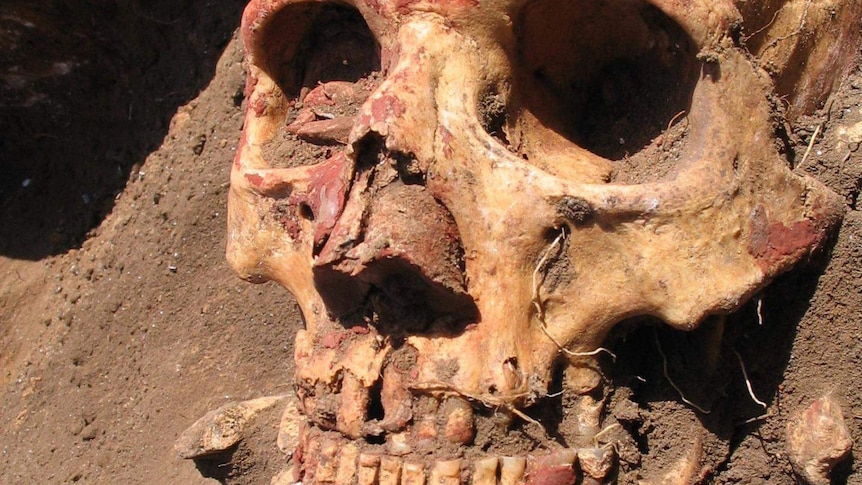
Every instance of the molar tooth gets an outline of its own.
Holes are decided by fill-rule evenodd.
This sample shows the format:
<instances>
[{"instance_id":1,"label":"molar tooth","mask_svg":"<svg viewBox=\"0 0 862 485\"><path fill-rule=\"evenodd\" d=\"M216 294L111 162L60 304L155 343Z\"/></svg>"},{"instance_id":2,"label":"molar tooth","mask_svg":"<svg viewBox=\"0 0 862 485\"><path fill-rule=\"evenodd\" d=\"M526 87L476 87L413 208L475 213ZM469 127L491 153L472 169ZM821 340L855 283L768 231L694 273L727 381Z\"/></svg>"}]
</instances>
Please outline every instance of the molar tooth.
<instances>
[{"instance_id":1,"label":"molar tooth","mask_svg":"<svg viewBox=\"0 0 862 485\"><path fill-rule=\"evenodd\" d=\"M369 400L368 390L362 384L351 372L345 372L343 376L340 397L340 401L336 419L338 431L353 439L358 439L362 434L362 427L365 422Z\"/></svg>"},{"instance_id":2,"label":"molar tooth","mask_svg":"<svg viewBox=\"0 0 862 485\"><path fill-rule=\"evenodd\" d=\"M342 448L340 457L339 458L338 468L336 476L336 484L340 485L352 483L354 477L358 475L357 466L357 459L359 455L359 448L353 443L348 443Z\"/></svg>"},{"instance_id":3,"label":"molar tooth","mask_svg":"<svg viewBox=\"0 0 862 485\"><path fill-rule=\"evenodd\" d=\"M402 463L400 459L392 456L383 456L380 460L380 464L379 485L398 485L401 480Z\"/></svg>"},{"instance_id":4,"label":"molar tooth","mask_svg":"<svg viewBox=\"0 0 862 485\"><path fill-rule=\"evenodd\" d=\"M474 464L474 469L471 483L474 485L497 485L497 471L499 463L499 459L496 457L489 457L476 461Z\"/></svg>"},{"instance_id":5,"label":"molar tooth","mask_svg":"<svg viewBox=\"0 0 862 485\"><path fill-rule=\"evenodd\" d=\"M401 485L425 485L425 474L423 464L409 462L403 464L402 471L402 476Z\"/></svg>"},{"instance_id":6,"label":"molar tooth","mask_svg":"<svg viewBox=\"0 0 862 485\"><path fill-rule=\"evenodd\" d=\"M520 484L523 477L526 466L526 459L523 457L502 457L500 460L500 485L516 485Z\"/></svg>"},{"instance_id":7,"label":"molar tooth","mask_svg":"<svg viewBox=\"0 0 862 485\"><path fill-rule=\"evenodd\" d=\"M380 460L380 455L375 455L363 453L359 455L359 470L357 474L357 481L358 485L377 485L378 481Z\"/></svg>"},{"instance_id":8,"label":"molar tooth","mask_svg":"<svg viewBox=\"0 0 862 485\"><path fill-rule=\"evenodd\" d=\"M460 477L461 465L461 459L453 459L455 460L438 461L434 463L430 475L430 482L434 485L460 485L461 481Z\"/></svg>"},{"instance_id":9,"label":"molar tooth","mask_svg":"<svg viewBox=\"0 0 862 485\"><path fill-rule=\"evenodd\" d=\"M607 447L593 447L591 448L580 448L577 452L579 461L584 474L584 485L600 485L609 473L613 465L614 457L613 448Z\"/></svg>"},{"instance_id":10,"label":"molar tooth","mask_svg":"<svg viewBox=\"0 0 862 485\"><path fill-rule=\"evenodd\" d=\"M474 429L473 412L472 408L468 402L462 398L452 397L445 402L442 408L442 412L445 420L444 435L447 441L458 444L467 444L471 443L474 437Z\"/></svg>"}]
</instances>

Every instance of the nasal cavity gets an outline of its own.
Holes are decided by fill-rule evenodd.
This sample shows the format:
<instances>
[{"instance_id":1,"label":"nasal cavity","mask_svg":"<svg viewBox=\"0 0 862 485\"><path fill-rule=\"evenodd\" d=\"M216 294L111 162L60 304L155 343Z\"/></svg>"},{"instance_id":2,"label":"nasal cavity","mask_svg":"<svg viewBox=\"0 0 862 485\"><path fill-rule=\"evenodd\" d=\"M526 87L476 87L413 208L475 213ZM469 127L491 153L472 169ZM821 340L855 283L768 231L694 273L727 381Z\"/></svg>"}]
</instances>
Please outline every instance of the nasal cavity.
<instances>
[{"instance_id":1,"label":"nasal cavity","mask_svg":"<svg viewBox=\"0 0 862 485\"><path fill-rule=\"evenodd\" d=\"M377 190L366 214L362 240L336 260L322 261L314 267L315 283L328 308L336 314L364 310L374 313L375 322L384 333L409 333L446 331L437 324L445 320L448 325L476 318L477 310L466 288L464 273L464 256L457 227L451 214L441 203L434 199L424 186L396 183Z\"/></svg>"}]
</instances>

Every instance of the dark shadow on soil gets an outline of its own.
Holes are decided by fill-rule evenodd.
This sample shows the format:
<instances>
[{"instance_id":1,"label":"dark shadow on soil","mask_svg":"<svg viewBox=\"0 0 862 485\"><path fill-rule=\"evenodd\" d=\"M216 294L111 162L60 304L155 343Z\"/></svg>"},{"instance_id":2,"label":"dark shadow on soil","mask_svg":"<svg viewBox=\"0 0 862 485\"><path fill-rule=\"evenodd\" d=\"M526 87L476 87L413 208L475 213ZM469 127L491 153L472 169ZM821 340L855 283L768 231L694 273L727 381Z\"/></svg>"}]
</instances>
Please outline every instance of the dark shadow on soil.
<instances>
[{"instance_id":1,"label":"dark shadow on soil","mask_svg":"<svg viewBox=\"0 0 862 485\"><path fill-rule=\"evenodd\" d=\"M76 248L113 208L115 196L123 189L131 174L135 177L148 154L159 147L177 108L194 98L213 76L217 60L238 25L245 0L158 0L147 2L132 0L94 0L78 2L10 0L0 5L0 204L0 255L34 260Z\"/></svg>"},{"instance_id":2,"label":"dark shadow on soil","mask_svg":"<svg viewBox=\"0 0 862 485\"><path fill-rule=\"evenodd\" d=\"M734 313L727 316L723 325L717 320L707 320L696 330L689 332L677 331L656 320L644 319L622 323L617 336L612 336L613 350L619 358L610 371L613 388L626 387L632 390L631 398L644 413L649 413L653 403L668 401L683 402L679 393L668 380L668 375L689 401L710 412L696 414L704 427L729 445L731 455L742 437L752 432L760 422L756 419L765 412L749 395L736 353L743 360L748 377L759 398L771 405L785 374L799 323L809 309L811 299L829 260L828 249L775 281ZM640 451L646 455L652 447L650 434L641 435L637 423L628 423L635 440L645 448ZM667 376L663 368L662 352L667 362Z\"/></svg>"}]
</instances>

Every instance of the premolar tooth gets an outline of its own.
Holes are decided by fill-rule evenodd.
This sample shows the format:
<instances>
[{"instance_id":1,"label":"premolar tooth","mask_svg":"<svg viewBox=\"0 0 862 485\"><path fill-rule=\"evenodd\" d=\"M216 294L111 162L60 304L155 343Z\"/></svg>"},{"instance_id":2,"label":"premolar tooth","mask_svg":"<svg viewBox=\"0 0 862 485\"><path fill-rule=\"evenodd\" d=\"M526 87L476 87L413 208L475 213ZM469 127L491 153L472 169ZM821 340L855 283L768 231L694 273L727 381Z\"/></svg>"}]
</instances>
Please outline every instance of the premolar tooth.
<instances>
[{"instance_id":1,"label":"premolar tooth","mask_svg":"<svg viewBox=\"0 0 862 485\"><path fill-rule=\"evenodd\" d=\"M584 473L584 485L596 485L601 484L610 472L613 465L614 457L613 448L607 447L595 447L591 448L584 448L578 449L578 458L582 469Z\"/></svg>"},{"instance_id":2,"label":"premolar tooth","mask_svg":"<svg viewBox=\"0 0 862 485\"><path fill-rule=\"evenodd\" d=\"M437 429L436 418L439 405L437 400L428 396L420 396L416 404L415 414L418 418L414 426L414 437L417 447L421 449L433 449L437 436Z\"/></svg>"},{"instance_id":3,"label":"premolar tooth","mask_svg":"<svg viewBox=\"0 0 862 485\"><path fill-rule=\"evenodd\" d=\"M460 485L461 481L460 479L461 463L461 459L453 459L455 460L439 461L435 462L430 473L430 482L434 485Z\"/></svg>"},{"instance_id":4,"label":"premolar tooth","mask_svg":"<svg viewBox=\"0 0 862 485\"><path fill-rule=\"evenodd\" d=\"M447 441L458 444L467 444L471 443L474 437L474 429L473 412L472 408L468 402L461 398L454 397L447 399L441 410L445 420L444 435Z\"/></svg>"},{"instance_id":5,"label":"premolar tooth","mask_svg":"<svg viewBox=\"0 0 862 485\"><path fill-rule=\"evenodd\" d=\"M359 469L357 475L357 479L358 485L377 485L378 481L380 460L380 455L362 454L359 455Z\"/></svg>"},{"instance_id":6,"label":"premolar tooth","mask_svg":"<svg viewBox=\"0 0 862 485\"><path fill-rule=\"evenodd\" d=\"M418 463L404 463L402 470L402 478L401 485L425 485L425 474L423 465Z\"/></svg>"},{"instance_id":7,"label":"premolar tooth","mask_svg":"<svg viewBox=\"0 0 862 485\"><path fill-rule=\"evenodd\" d=\"M575 460L577 459L577 452L573 449L562 449L543 456L536 457L531 459L526 474L526 481L527 485L542 484L574 484L576 479L574 467Z\"/></svg>"},{"instance_id":8,"label":"premolar tooth","mask_svg":"<svg viewBox=\"0 0 862 485\"><path fill-rule=\"evenodd\" d=\"M339 485L352 483L354 477L357 476L357 459L359 455L359 449L354 443L347 443L342 449L339 460L338 469L336 477L336 483Z\"/></svg>"},{"instance_id":9,"label":"premolar tooth","mask_svg":"<svg viewBox=\"0 0 862 485\"><path fill-rule=\"evenodd\" d=\"M515 485L520 484L523 477L526 466L526 459L523 457L503 457L499 460L501 461L500 470L500 485Z\"/></svg>"},{"instance_id":10,"label":"premolar tooth","mask_svg":"<svg viewBox=\"0 0 862 485\"><path fill-rule=\"evenodd\" d=\"M412 407L412 394L408 391L404 381L404 377L394 365L389 365L384 371L381 393L381 402L384 409L385 416L383 421L380 426L387 431L396 432L404 429L413 416Z\"/></svg>"},{"instance_id":11,"label":"premolar tooth","mask_svg":"<svg viewBox=\"0 0 862 485\"><path fill-rule=\"evenodd\" d=\"M402 463L400 459L389 456L382 456L380 462L379 485L399 485L401 478Z\"/></svg>"},{"instance_id":12,"label":"premolar tooth","mask_svg":"<svg viewBox=\"0 0 862 485\"><path fill-rule=\"evenodd\" d=\"M499 459L495 456L475 461L473 474L471 483L474 485L497 485L497 471L499 463Z\"/></svg>"},{"instance_id":13,"label":"premolar tooth","mask_svg":"<svg viewBox=\"0 0 862 485\"><path fill-rule=\"evenodd\" d=\"M337 416L337 430L351 438L356 439L360 437L362 433L362 428L366 418L369 400L368 390L362 384L351 372L345 372L342 381L340 400Z\"/></svg>"},{"instance_id":14,"label":"premolar tooth","mask_svg":"<svg viewBox=\"0 0 862 485\"><path fill-rule=\"evenodd\" d=\"M579 445L586 446L592 442L594 436L598 433L601 428L600 423L601 415L604 402L587 395L578 396L573 414L576 416L578 427L578 437L577 442Z\"/></svg>"},{"instance_id":15,"label":"premolar tooth","mask_svg":"<svg viewBox=\"0 0 862 485\"><path fill-rule=\"evenodd\" d=\"M319 460L316 468L315 477L315 483L328 484L336 483L336 479L338 467L338 458L339 444L334 440L330 439L326 439L321 446L319 454Z\"/></svg>"},{"instance_id":16,"label":"premolar tooth","mask_svg":"<svg viewBox=\"0 0 862 485\"><path fill-rule=\"evenodd\" d=\"M403 432L401 433L396 433L388 435L388 445L390 454L397 456L402 456L412 452L412 447L409 442L410 437L408 432Z\"/></svg>"}]
</instances>

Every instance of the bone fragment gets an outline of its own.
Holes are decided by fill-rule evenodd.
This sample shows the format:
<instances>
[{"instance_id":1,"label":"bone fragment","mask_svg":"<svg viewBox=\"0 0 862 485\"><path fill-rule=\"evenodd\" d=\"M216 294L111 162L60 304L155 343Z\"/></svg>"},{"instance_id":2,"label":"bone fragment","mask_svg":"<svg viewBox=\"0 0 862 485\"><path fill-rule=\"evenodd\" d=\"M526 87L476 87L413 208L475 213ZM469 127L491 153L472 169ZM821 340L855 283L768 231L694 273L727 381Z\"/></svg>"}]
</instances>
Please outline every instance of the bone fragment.
<instances>
[{"instance_id":1,"label":"bone fragment","mask_svg":"<svg viewBox=\"0 0 862 485\"><path fill-rule=\"evenodd\" d=\"M378 481L380 460L380 455L363 454L365 453L359 455L359 470L357 476L357 481L358 485L377 485Z\"/></svg>"},{"instance_id":2,"label":"bone fragment","mask_svg":"<svg viewBox=\"0 0 862 485\"><path fill-rule=\"evenodd\" d=\"M304 419L298 408L296 399L291 398L286 400L286 405L279 424L277 439L277 446L281 451L289 456L293 454L299 443L300 426Z\"/></svg>"},{"instance_id":3,"label":"bone fragment","mask_svg":"<svg viewBox=\"0 0 862 485\"><path fill-rule=\"evenodd\" d=\"M526 464L526 459L523 457L502 457L500 460L500 485L515 485L520 484L525 472Z\"/></svg>"},{"instance_id":4,"label":"bone fragment","mask_svg":"<svg viewBox=\"0 0 862 485\"><path fill-rule=\"evenodd\" d=\"M402 471L402 478L401 485L425 485L425 474L423 465L418 463L409 462L403 464Z\"/></svg>"},{"instance_id":5,"label":"bone fragment","mask_svg":"<svg viewBox=\"0 0 862 485\"><path fill-rule=\"evenodd\" d=\"M461 444L468 444L472 442L474 434L473 410L469 403L465 400L459 397L452 397L447 400L442 407L441 411L445 417L444 436L448 442Z\"/></svg>"},{"instance_id":6,"label":"bone fragment","mask_svg":"<svg viewBox=\"0 0 862 485\"><path fill-rule=\"evenodd\" d=\"M813 485L829 485L832 469L849 455L853 444L839 405L832 396L828 395L816 400L788 422L786 443L789 457L795 472L807 482Z\"/></svg>"},{"instance_id":7,"label":"bone fragment","mask_svg":"<svg viewBox=\"0 0 862 485\"><path fill-rule=\"evenodd\" d=\"M306 122L301 125L294 128L296 135L305 140L318 143L327 144L337 143L342 145L347 143L348 136L355 122L354 117L342 117L344 116L331 119L316 120Z\"/></svg>"},{"instance_id":8,"label":"bone fragment","mask_svg":"<svg viewBox=\"0 0 862 485\"><path fill-rule=\"evenodd\" d=\"M294 467L288 467L287 469L283 469L270 480L270 485L295 485L297 482L297 478L296 473Z\"/></svg>"},{"instance_id":9,"label":"bone fragment","mask_svg":"<svg viewBox=\"0 0 862 485\"><path fill-rule=\"evenodd\" d=\"M598 485L604 483L613 466L614 458L614 452L612 447L593 447L591 448L582 448L577 451L578 458L584 477L583 483L586 485Z\"/></svg>"},{"instance_id":10,"label":"bone fragment","mask_svg":"<svg viewBox=\"0 0 862 485\"><path fill-rule=\"evenodd\" d=\"M188 459L198 458L224 451L233 446L243 439L243 431L246 424L259 414L286 399L286 395L264 397L238 403L230 403L206 414L180 435L173 447L181 458Z\"/></svg>"},{"instance_id":11,"label":"bone fragment","mask_svg":"<svg viewBox=\"0 0 862 485\"><path fill-rule=\"evenodd\" d=\"M401 480L402 462L399 458L388 456L382 456L380 460L380 464L379 485L398 485Z\"/></svg>"},{"instance_id":12,"label":"bone fragment","mask_svg":"<svg viewBox=\"0 0 862 485\"><path fill-rule=\"evenodd\" d=\"M435 461L430 473L430 483L433 485L460 485L461 482L460 478L461 464L461 459Z\"/></svg>"},{"instance_id":13,"label":"bone fragment","mask_svg":"<svg viewBox=\"0 0 862 485\"><path fill-rule=\"evenodd\" d=\"M565 372L565 387L566 391L579 395L587 394L595 390L601 385L602 379L601 373L595 366L599 365L594 361L574 363L567 368Z\"/></svg>"},{"instance_id":14,"label":"bone fragment","mask_svg":"<svg viewBox=\"0 0 862 485\"><path fill-rule=\"evenodd\" d=\"M359 454L359 448L353 443L348 443L342 448L339 460L338 469L336 477L336 483L340 485L352 483L355 476L357 476L357 461Z\"/></svg>"}]
</instances>

